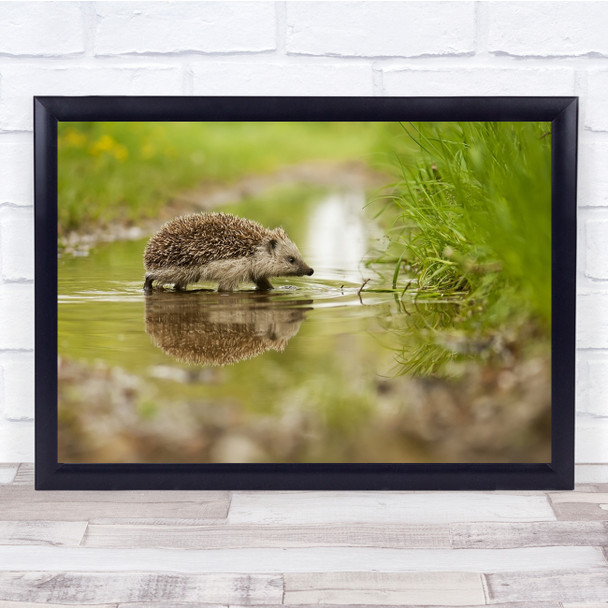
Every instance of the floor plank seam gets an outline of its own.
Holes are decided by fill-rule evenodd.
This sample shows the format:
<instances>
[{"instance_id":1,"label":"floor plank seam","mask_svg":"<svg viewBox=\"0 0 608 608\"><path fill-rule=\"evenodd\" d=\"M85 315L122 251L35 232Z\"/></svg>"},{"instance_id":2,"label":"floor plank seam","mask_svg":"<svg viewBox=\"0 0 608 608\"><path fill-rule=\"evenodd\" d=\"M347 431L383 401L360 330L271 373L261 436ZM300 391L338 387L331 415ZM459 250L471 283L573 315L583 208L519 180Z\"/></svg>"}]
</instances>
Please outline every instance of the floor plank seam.
<instances>
[{"instance_id":1,"label":"floor plank seam","mask_svg":"<svg viewBox=\"0 0 608 608\"><path fill-rule=\"evenodd\" d=\"M228 495L228 503L224 520L223 524L227 524L228 523L232 505L234 492L229 490Z\"/></svg>"},{"instance_id":2,"label":"floor plank seam","mask_svg":"<svg viewBox=\"0 0 608 608\"><path fill-rule=\"evenodd\" d=\"M280 576L282 585L281 605L285 605L286 589L285 579L285 575L281 574Z\"/></svg>"},{"instance_id":3,"label":"floor plank seam","mask_svg":"<svg viewBox=\"0 0 608 608\"><path fill-rule=\"evenodd\" d=\"M551 498L551 497L550 493L546 492L545 495L546 499L551 510L552 511L556 521L560 521L560 518Z\"/></svg>"},{"instance_id":4,"label":"floor plank seam","mask_svg":"<svg viewBox=\"0 0 608 608\"><path fill-rule=\"evenodd\" d=\"M455 549L455 543L456 545L455 538L455 532L454 527L453 525L449 525L448 531L449 535L449 548L451 549Z\"/></svg>"},{"instance_id":5,"label":"floor plank seam","mask_svg":"<svg viewBox=\"0 0 608 608\"><path fill-rule=\"evenodd\" d=\"M484 573L480 573L480 576L481 584L484 596L484 602L486 605L490 604L490 593L487 579L487 575Z\"/></svg>"},{"instance_id":6,"label":"floor plank seam","mask_svg":"<svg viewBox=\"0 0 608 608\"><path fill-rule=\"evenodd\" d=\"M89 531L90 523L91 522L87 521L86 526L84 530L78 546L81 547L85 547L88 536Z\"/></svg>"}]
</instances>

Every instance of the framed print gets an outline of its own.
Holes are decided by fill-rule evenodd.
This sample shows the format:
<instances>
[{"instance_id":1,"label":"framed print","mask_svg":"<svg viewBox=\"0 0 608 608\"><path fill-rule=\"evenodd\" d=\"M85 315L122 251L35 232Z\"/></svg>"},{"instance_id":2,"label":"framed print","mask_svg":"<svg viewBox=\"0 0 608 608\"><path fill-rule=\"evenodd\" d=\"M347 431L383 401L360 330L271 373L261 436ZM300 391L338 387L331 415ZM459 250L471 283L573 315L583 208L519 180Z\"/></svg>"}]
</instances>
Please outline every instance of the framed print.
<instances>
[{"instance_id":1,"label":"framed print","mask_svg":"<svg viewBox=\"0 0 608 608\"><path fill-rule=\"evenodd\" d=\"M361 489L372 490L565 489L574 487L574 373L577 97L472 98L240 97L36 97L35 108L36 329L36 489Z\"/></svg>"}]
</instances>

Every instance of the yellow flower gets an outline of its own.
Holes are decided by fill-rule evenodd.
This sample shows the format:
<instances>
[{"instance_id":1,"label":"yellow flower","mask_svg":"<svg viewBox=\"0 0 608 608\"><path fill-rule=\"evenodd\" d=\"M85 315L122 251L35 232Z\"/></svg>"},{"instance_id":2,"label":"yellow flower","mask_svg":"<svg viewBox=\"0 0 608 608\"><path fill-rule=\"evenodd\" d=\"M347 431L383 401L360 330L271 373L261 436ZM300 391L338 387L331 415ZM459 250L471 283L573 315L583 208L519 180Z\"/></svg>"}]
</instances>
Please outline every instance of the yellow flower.
<instances>
[{"instance_id":1,"label":"yellow flower","mask_svg":"<svg viewBox=\"0 0 608 608\"><path fill-rule=\"evenodd\" d=\"M63 141L67 146L80 147L86 143L86 136L82 133L74 129L68 129L63 138L62 137Z\"/></svg>"},{"instance_id":2,"label":"yellow flower","mask_svg":"<svg viewBox=\"0 0 608 608\"><path fill-rule=\"evenodd\" d=\"M146 160L151 158L153 157L155 153L155 149L153 145L149 142L147 142L142 148L141 152L142 158L146 159Z\"/></svg>"},{"instance_id":3,"label":"yellow flower","mask_svg":"<svg viewBox=\"0 0 608 608\"><path fill-rule=\"evenodd\" d=\"M103 153L111 154L116 160L117 160L122 162L128 158L128 151L126 147L118 142L108 134L103 134L89 149L90 155L97 156Z\"/></svg>"},{"instance_id":4,"label":"yellow flower","mask_svg":"<svg viewBox=\"0 0 608 608\"><path fill-rule=\"evenodd\" d=\"M103 152L107 152L111 150L114 146L116 142L111 136L105 134L91 146L89 150L91 154L96 156Z\"/></svg>"},{"instance_id":5,"label":"yellow flower","mask_svg":"<svg viewBox=\"0 0 608 608\"><path fill-rule=\"evenodd\" d=\"M125 161L128 157L128 151L126 147L120 144L116 144L112 151L113 154L116 159L117 160L121 162Z\"/></svg>"}]
</instances>

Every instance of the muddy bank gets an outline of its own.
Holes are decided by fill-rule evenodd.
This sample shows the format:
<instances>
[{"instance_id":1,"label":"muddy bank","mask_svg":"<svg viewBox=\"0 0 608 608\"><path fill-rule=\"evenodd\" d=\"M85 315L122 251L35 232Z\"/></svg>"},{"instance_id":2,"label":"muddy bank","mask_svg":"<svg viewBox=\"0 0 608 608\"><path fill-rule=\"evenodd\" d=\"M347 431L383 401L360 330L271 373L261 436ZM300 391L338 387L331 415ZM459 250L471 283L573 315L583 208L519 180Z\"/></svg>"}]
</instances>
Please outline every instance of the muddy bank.
<instances>
[{"instance_id":1,"label":"muddy bank","mask_svg":"<svg viewBox=\"0 0 608 608\"><path fill-rule=\"evenodd\" d=\"M219 381L217 368L194 367L188 370L150 369L148 379L130 374L121 368L99 364L94 367L62 358L59 367L59 400L61 404L59 424L60 460L67 462L302 462L327 461L327 451L321 459L320 446L333 446L331 455L336 462L550 462L550 366L545 359L535 358L508 366L482 369L471 364L456 381L402 377L395 381L378 383L374 417L340 437L329 428L318 411L291 406L288 394L282 411L273 416L248 414L231 400L216 402L205 399L183 399L167 402L159 398L159 381L205 386Z\"/></svg>"}]
</instances>

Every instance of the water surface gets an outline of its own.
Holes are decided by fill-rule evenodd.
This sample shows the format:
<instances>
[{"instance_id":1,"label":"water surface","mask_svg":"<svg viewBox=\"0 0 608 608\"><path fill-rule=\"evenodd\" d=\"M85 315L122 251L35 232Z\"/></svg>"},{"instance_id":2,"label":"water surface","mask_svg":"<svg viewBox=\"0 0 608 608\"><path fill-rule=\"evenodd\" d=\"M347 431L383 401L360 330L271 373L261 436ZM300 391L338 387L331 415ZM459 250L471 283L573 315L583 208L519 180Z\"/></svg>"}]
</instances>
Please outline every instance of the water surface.
<instances>
[{"instance_id":1,"label":"water surface","mask_svg":"<svg viewBox=\"0 0 608 608\"><path fill-rule=\"evenodd\" d=\"M341 190L292 195L273 219L267 208L246 200L227 209L270 226L283 225L315 272L312 277L274 279L275 290L262 293L246 287L233 294L217 293L213 284L197 285L184 294L165 290L144 294L142 254L147 240L123 241L97 246L86 256L63 256L59 261L59 425L60 462L425 462L448 461L546 461L547 442L539 447L538 413L500 413L495 421L504 428L502 445L491 436L482 443L475 443L470 411L454 402L462 384L396 375L398 353L402 352L403 329L411 315L392 292L359 291L365 279L373 279L369 286L390 285L392 270L366 266L365 260L384 232L364 209L364 192ZM445 435L455 445L447 452L443 447ZM433 395L446 404L437 409ZM463 440L453 442L459 432Z\"/></svg>"}]
</instances>

